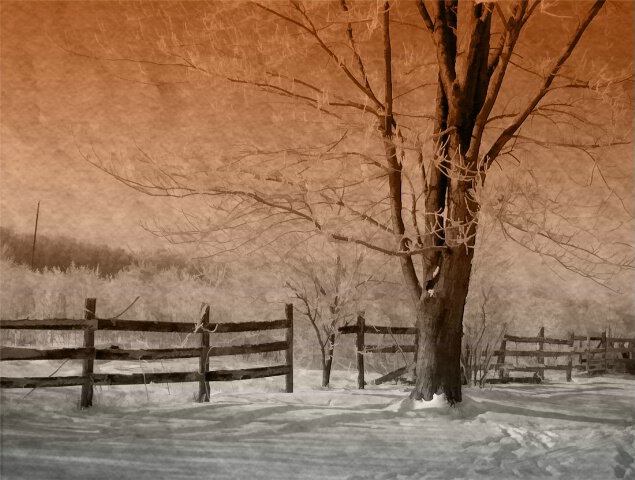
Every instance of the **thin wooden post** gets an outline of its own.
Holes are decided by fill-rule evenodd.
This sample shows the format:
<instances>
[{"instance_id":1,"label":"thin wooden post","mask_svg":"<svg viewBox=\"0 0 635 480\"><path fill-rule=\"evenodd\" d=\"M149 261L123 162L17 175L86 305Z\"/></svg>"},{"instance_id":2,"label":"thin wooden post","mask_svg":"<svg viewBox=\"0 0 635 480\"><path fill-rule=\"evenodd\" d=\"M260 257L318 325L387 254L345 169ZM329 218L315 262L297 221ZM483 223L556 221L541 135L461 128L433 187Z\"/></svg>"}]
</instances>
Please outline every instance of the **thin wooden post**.
<instances>
[{"instance_id":1,"label":"thin wooden post","mask_svg":"<svg viewBox=\"0 0 635 480\"><path fill-rule=\"evenodd\" d=\"M504 364L505 362L506 339L503 335L503 338L501 342L500 349L502 353L498 357L497 362L500 364ZM498 374L499 378L503 378L504 374L504 367L499 367L498 370Z\"/></svg>"},{"instance_id":2,"label":"thin wooden post","mask_svg":"<svg viewBox=\"0 0 635 480\"><path fill-rule=\"evenodd\" d=\"M574 345L574 332L572 331L569 336L569 342L572 349L571 355L568 358L567 368L566 375L566 381L571 383L572 379L573 359L573 351L575 350Z\"/></svg>"},{"instance_id":3,"label":"thin wooden post","mask_svg":"<svg viewBox=\"0 0 635 480\"><path fill-rule=\"evenodd\" d=\"M591 350L591 344L590 335L591 334L587 333L587 362L586 367L587 375L590 376L590 370Z\"/></svg>"},{"instance_id":4,"label":"thin wooden post","mask_svg":"<svg viewBox=\"0 0 635 480\"><path fill-rule=\"evenodd\" d=\"M608 344L607 339L607 335L606 331L607 330L603 331L601 335L602 339L602 344L604 349L603 353L604 365L604 370L605 374L608 373L607 344Z\"/></svg>"},{"instance_id":5,"label":"thin wooden post","mask_svg":"<svg viewBox=\"0 0 635 480\"><path fill-rule=\"evenodd\" d=\"M538 336L543 340L539 340L538 345L538 351L543 353L544 349L544 341L545 333L544 325L542 328L541 326ZM538 372L541 379L544 380L545 376L545 369L543 368ZM539 364L543 364L545 363L543 355L539 355L538 358L538 362Z\"/></svg>"},{"instance_id":6,"label":"thin wooden post","mask_svg":"<svg viewBox=\"0 0 635 480\"><path fill-rule=\"evenodd\" d=\"M199 392L198 399L199 403L208 402L210 401L210 385L206 378L206 374L209 370L209 361L210 333L207 327L210 319L210 305L205 305L201 319L203 327L201 331L201 355L199 361L199 372L201 376L199 382Z\"/></svg>"},{"instance_id":7,"label":"thin wooden post","mask_svg":"<svg viewBox=\"0 0 635 480\"><path fill-rule=\"evenodd\" d=\"M357 361L358 377L358 389L364 389L365 382L364 379L364 356L363 354L365 346L364 336L365 324L365 320L362 314L358 314L357 319L357 326L356 347L357 353L356 357Z\"/></svg>"},{"instance_id":8,"label":"thin wooden post","mask_svg":"<svg viewBox=\"0 0 635 480\"><path fill-rule=\"evenodd\" d=\"M465 361L463 365L464 370L464 374L465 384L469 385L471 377L471 349L469 343L465 345Z\"/></svg>"},{"instance_id":9,"label":"thin wooden post","mask_svg":"<svg viewBox=\"0 0 635 480\"><path fill-rule=\"evenodd\" d=\"M286 393L293 393L293 304L285 304L285 312L287 323L286 336L287 348L285 352L286 358L285 364L290 368L286 376Z\"/></svg>"},{"instance_id":10,"label":"thin wooden post","mask_svg":"<svg viewBox=\"0 0 635 480\"><path fill-rule=\"evenodd\" d=\"M83 359L82 375L84 378L84 382L82 386L80 402L80 408L87 408L92 406L93 398L93 385L94 363L94 356L92 359ZM96 316L96 298L86 298L84 306L84 320L93 320ZM94 348L95 331L91 328L84 331L84 335L83 348Z\"/></svg>"}]
</instances>

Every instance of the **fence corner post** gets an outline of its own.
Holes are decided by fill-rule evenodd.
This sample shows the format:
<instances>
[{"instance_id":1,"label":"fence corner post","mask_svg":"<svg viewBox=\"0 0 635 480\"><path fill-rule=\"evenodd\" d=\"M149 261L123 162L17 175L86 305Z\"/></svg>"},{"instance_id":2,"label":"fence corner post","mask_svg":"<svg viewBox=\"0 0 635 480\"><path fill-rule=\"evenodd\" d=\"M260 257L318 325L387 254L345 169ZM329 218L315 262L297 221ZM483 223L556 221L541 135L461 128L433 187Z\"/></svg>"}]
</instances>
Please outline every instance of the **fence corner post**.
<instances>
[{"instance_id":1,"label":"fence corner post","mask_svg":"<svg viewBox=\"0 0 635 480\"><path fill-rule=\"evenodd\" d=\"M356 346L357 354L356 354L358 374L358 389L364 389L365 382L364 377L364 354L365 342L364 338L365 324L365 319L362 313L358 313L357 320L357 325Z\"/></svg>"},{"instance_id":2,"label":"fence corner post","mask_svg":"<svg viewBox=\"0 0 635 480\"><path fill-rule=\"evenodd\" d=\"M198 402L201 403L210 401L210 385L207 379L207 373L209 369L210 331L209 333L210 305L205 305L201 319L202 326L201 333L201 353L199 361L199 372L201 376L199 382L199 387Z\"/></svg>"},{"instance_id":3,"label":"fence corner post","mask_svg":"<svg viewBox=\"0 0 635 480\"><path fill-rule=\"evenodd\" d=\"M608 345L607 334L606 330L602 332L601 337L602 345L604 350L602 354L603 355L604 363L604 373L607 374L608 372Z\"/></svg>"},{"instance_id":4,"label":"fence corner post","mask_svg":"<svg viewBox=\"0 0 635 480\"><path fill-rule=\"evenodd\" d=\"M94 361L95 355L94 348L95 330L91 325L84 330L83 348L88 349L93 349L93 353L92 358L87 358L83 360L82 373L82 377L84 377L84 382L82 386L80 401L80 408L87 408L92 406L93 402L94 367ZM95 320L96 316L96 298L86 298L84 305L84 313L83 318L86 320Z\"/></svg>"},{"instance_id":5,"label":"fence corner post","mask_svg":"<svg viewBox=\"0 0 635 480\"><path fill-rule=\"evenodd\" d=\"M586 363L586 367L587 375L590 376L590 371L591 351L591 343L590 334L587 330L587 347L586 354L587 352L586 358L587 356Z\"/></svg>"},{"instance_id":6,"label":"fence corner post","mask_svg":"<svg viewBox=\"0 0 635 480\"><path fill-rule=\"evenodd\" d=\"M538 364L545 364L544 356L542 354L544 347L545 330L543 325L540 329L538 336L540 339L538 343L538 351L540 352L538 356ZM538 373L542 381L545 379L545 369L541 368Z\"/></svg>"},{"instance_id":7,"label":"fence corner post","mask_svg":"<svg viewBox=\"0 0 635 480\"><path fill-rule=\"evenodd\" d=\"M286 374L286 387L285 389L286 393L293 393L293 342L294 333L293 332L293 304L285 304L285 314L287 322L286 337L287 348L285 351L285 364L288 368L288 372Z\"/></svg>"},{"instance_id":8,"label":"fence corner post","mask_svg":"<svg viewBox=\"0 0 635 480\"><path fill-rule=\"evenodd\" d=\"M569 333L569 345L572 349L571 354L568 358L566 374L566 379L567 383L572 381L573 358L573 354L575 350L574 345L574 337L575 335L573 331Z\"/></svg>"}]
</instances>

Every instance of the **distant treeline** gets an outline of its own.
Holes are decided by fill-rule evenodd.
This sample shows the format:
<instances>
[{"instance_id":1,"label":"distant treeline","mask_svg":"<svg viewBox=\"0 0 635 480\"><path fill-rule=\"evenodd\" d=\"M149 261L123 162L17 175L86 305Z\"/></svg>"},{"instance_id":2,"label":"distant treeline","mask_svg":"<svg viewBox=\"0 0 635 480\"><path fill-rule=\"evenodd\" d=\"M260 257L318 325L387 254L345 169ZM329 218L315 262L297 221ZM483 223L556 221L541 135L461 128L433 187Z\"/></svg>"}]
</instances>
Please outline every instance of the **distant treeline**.
<instances>
[{"instance_id":1,"label":"distant treeline","mask_svg":"<svg viewBox=\"0 0 635 480\"><path fill-rule=\"evenodd\" d=\"M64 271L72 265L83 266L92 269L98 269L101 276L114 275L129 266L141 263L152 266L159 270L171 268L188 269L185 261L167 252L155 252L141 257L125 251L121 248L112 248L106 245L83 242L64 236L54 236L38 235L35 255L34 268L40 270L46 268L57 268ZM4 253L17 263L31 265L33 238L31 234L19 234L8 228L0 227L0 244Z\"/></svg>"}]
</instances>

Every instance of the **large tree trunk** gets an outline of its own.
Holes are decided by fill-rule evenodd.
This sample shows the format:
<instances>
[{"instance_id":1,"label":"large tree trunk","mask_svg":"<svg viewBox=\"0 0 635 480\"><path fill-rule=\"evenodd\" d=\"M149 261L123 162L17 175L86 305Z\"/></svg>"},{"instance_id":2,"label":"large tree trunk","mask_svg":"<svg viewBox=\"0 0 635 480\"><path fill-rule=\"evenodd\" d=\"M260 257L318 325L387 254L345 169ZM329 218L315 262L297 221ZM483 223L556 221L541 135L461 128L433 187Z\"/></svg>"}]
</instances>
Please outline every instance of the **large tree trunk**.
<instances>
[{"instance_id":1,"label":"large tree trunk","mask_svg":"<svg viewBox=\"0 0 635 480\"><path fill-rule=\"evenodd\" d=\"M433 292L429 291L417 307L417 323L419 330L419 345L417 355L417 379L415 387L411 394L411 398L419 400L432 400L434 394L442 394L451 405L461 401L461 376L460 367L463 313L468 290L473 250L466 251L462 248L448 255L442 265L441 277Z\"/></svg>"}]
</instances>

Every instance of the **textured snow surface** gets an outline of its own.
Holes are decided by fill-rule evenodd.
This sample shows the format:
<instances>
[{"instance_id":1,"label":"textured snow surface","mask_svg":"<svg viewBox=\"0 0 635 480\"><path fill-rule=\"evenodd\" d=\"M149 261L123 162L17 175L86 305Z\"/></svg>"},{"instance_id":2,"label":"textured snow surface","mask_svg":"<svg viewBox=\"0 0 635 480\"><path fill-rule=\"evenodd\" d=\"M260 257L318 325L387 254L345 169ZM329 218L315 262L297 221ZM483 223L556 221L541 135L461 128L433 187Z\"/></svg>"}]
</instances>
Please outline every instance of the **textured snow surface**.
<instances>
[{"instance_id":1,"label":"textured snow surface","mask_svg":"<svg viewBox=\"0 0 635 480\"><path fill-rule=\"evenodd\" d=\"M490 479L535 478L590 479L635 478L633 417L635 405L635 381L626 375L579 379L569 384L555 380L539 385L505 385L483 389L465 389L465 401L457 408L448 407L440 397L430 402L413 402L408 399L408 388L393 385L356 390L354 372L334 372L333 390L318 389L320 371L296 371L296 394L282 394L283 377L218 385L213 384L210 404L193 403L197 384L161 385L96 389L95 407L81 412L74 408L80 387L36 390L24 399L27 390L2 390L2 430L1 479L14 479L232 479Z\"/></svg>"}]
</instances>

